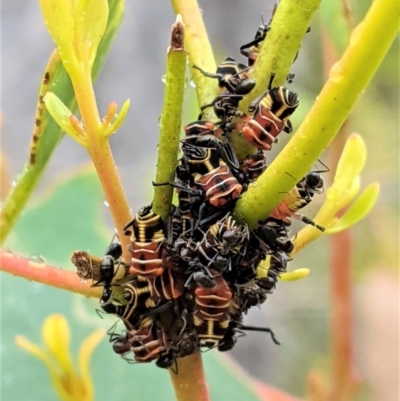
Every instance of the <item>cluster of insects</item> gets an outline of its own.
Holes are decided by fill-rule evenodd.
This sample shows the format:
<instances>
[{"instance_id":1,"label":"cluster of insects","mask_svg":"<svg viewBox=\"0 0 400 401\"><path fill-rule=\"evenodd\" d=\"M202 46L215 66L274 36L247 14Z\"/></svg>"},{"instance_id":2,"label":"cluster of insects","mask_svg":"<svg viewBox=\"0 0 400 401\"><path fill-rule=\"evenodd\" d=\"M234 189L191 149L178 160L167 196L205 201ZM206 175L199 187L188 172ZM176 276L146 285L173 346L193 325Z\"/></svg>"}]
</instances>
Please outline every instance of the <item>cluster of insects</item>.
<instances>
[{"instance_id":1,"label":"cluster of insects","mask_svg":"<svg viewBox=\"0 0 400 401\"><path fill-rule=\"evenodd\" d=\"M215 73L206 72L195 66L205 77L218 80L220 92L213 102L202 106L199 120L186 125L181 147L183 155L179 161L173 182L152 183L156 186L169 185L176 188L178 199L166 220L154 213L151 206L143 207L125 227L125 235L130 236L131 261L123 262L120 242L113 243L108 247L103 257L97 258L83 251L74 252L72 258L81 279L93 279L93 286L103 286L100 306L103 312L117 316L125 326L123 333L116 333L115 327L109 332L114 351L132 362L149 362L154 360L157 366L165 368L173 367L177 359L201 350L215 348L221 351L230 350L247 329L269 332L273 341L279 344L270 328L243 325L243 316L251 307L260 306L274 289L281 273L285 272L294 245L287 232L293 217L323 230L311 220L299 214L298 210L309 204L315 195L323 191L322 171L312 171L299 181L267 219L263 221L254 229L236 221L232 213L236 202L241 195L267 168L265 151L269 150L282 130L289 133L293 130L289 119L300 103L297 94L283 87L273 87L273 75L265 93L251 104L248 116L238 110L239 101L255 87L255 81L249 76L249 71L256 60L261 46L270 28L269 23L259 27L254 40L240 48L241 53L248 58L248 65L242 65L229 56L219 65ZM233 129L239 129L244 138L258 149L256 153L248 155L244 160L238 160L229 138ZM212 106L220 121L216 123L202 119L204 110Z\"/></svg>"}]
</instances>

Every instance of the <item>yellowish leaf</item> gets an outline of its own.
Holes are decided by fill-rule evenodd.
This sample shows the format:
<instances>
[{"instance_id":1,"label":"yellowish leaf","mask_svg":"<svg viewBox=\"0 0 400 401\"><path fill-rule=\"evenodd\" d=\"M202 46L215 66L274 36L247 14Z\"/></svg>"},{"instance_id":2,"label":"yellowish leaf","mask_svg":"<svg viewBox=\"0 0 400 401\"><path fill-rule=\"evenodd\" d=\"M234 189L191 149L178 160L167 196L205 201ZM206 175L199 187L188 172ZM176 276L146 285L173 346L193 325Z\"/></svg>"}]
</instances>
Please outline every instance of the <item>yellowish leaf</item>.
<instances>
[{"instance_id":1,"label":"yellowish leaf","mask_svg":"<svg viewBox=\"0 0 400 401\"><path fill-rule=\"evenodd\" d=\"M375 204L379 194L380 187L378 183L373 183L368 186L349 208L343 216L334 224L328 227L326 231L327 234L332 234L337 233L346 229L354 225L368 214Z\"/></svg>"},{"instance_id":2,"label":"yellowish leaf","mask_svg":"<svg viewBox=\"0 0 400 401\"><path fill-rule=\"evenodd\" d=\"M86 138L82 136L82 132L77 132L74 127L71 123L70 118L73 115L71 110L52 92L48 92L45 96L44 100L47 108L49 112L54 119L57 123L66 133L83 146L87 147L86 142Z\"/></svg>"},{"instance_id":3,"label":"yellowish leaf","mask_svg":"<svg viewBox=\"0 0 400 401\"><path fill-rule=\"evenodd\" d=\"M110 125L104 135L109 136L116 132L118 132L117 131L124 121L128 112L130 105L130 99L126 100L122 107L120 112L119 112L114 121Z\"/></svg>"}]
</instances>

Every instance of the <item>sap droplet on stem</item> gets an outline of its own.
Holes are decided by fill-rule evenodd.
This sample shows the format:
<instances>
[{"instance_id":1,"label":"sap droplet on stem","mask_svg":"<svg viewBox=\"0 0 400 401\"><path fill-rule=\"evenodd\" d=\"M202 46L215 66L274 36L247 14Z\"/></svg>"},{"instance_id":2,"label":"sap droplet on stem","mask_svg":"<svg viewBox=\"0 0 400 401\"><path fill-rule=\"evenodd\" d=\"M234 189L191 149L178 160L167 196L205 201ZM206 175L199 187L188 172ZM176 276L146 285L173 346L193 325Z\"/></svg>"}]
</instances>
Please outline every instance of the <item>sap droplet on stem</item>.
<instances>
[{"instance_id":1,"label":"sap droplet on stem","mask_svg":"<svg viewBox=\"0 0 400 401\"><path fill-rule=\"evenodd\" d=\"M42 264L46 264L46 259L40 254L32 254L29 258L30 261L35 263Z\"/></svg>"}]
</instances>

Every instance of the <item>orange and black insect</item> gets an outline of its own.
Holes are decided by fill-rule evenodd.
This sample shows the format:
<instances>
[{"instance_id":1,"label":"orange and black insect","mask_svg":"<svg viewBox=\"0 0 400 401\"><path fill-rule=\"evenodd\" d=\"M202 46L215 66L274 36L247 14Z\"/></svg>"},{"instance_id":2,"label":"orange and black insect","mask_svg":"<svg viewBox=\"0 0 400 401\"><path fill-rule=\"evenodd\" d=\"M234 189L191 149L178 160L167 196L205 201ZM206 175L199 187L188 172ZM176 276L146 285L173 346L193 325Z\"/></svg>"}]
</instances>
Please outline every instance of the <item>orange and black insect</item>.
<instances>
[{"instance_id":1,"label":"orange and black insect","mask_svg":"<svg viewBox=\"0 0 400 401\"><path fill-rule=\"evenodd\" d=\"M324 182L319 172L325 172L329 170L324 170L322 171L311 171L302 178L291 191L289 191L285 197L272 212L269 217L277 220L281 220L287 226L291 225L291 221L290 218L293 217L304 222L305 223L314 226L321 231L325 230L324 228L318 225L314 221L303 215L296 212L308 205L312 200L315 194L322 194Z\"/></svg>"},{"instance_id":2,"label":"orange and black insect","mask_svg":"<svg viewBox=\"0 0 400 401\"><path fill-rule=\"evenodd\" d=\"M215 136L216 132L216 128L214 124L210 121L204 120L198 120L188 124L184 127L185 135L184 142L194 145L196 144L198 138L206 136Z\"/></svg>"},{"instance_id":3,"label":"orange and black insect","mask_svg":"<svg viewBox=\"0 0 400 401\"><path fill-rule=\"evenodd\" d=\"M156 327L152 318L149 317L144 320L142 325L139 329L127 330L128 339L134 356L134 361L139 363L150 362L160 357L165 350L165 345L163 339L163 334Z\"/></svg>"},{"instance_id":4,"label":"orange and black insect","mask_svg":"<svg viewBox=\"0 0 400 401\"><path fill-rule=\"evenodd\" d=\"M198 333L199 343L200 347L205 347L212 348L218 345L219 341L223 338L228 327L230 319L229 308L232 293L226 281L220 276L215 278L216 284L215 288L209 288L199 287L195 289L195 306L193 316L194 325Z\"/></svg>"},{"instance_id":5,"label":"orange and black insect","mask_svg":"<svg viewBox=\"0 0 400 401\"><path fill-rule=\"evenodd\" d=\"M130 236L131 241L129 248L132 255L130 266L130 273L147 278L152 278L162 274L163 270L162 257L162 249L165 238L164 231L164 223L160 216L151 211L151 205L141 209L135 216L133 220L124 227L125 234ZM132 227L132 231L128 230Z\"/></svg>"},{"instance_id":6,"label":"orange and black insect","mask_svg":"<svg viewBox=\"0 0 400 401\"><path fill-rule=\"evenodd\" d=\"M192 206L196 203L203 202L199 208L198 214L201 225L202 210L209 204L214 207L220 208L225 207L239 196L242 191L242 186L235 177L226 163L220 158L221 150L219 147L218 139L203 138L199 138L195 145L183 143L183 148L184 154L181 164L184 170L188 171L190 179L185 185L177 183L153 183L153 185L170 185L176 188L180 191L185 192L190 195L189 202Z\"/></svg>"},{"instance_id":7,"label":"orange and black insect","mask_svg":"<svg viewBox=\"0 0 400 401\"><path fill-rule=\"evenodd\" d=\"M207 141L207 143L203 143L204 141L198 140L195 147L183 147L184 157L190 167L193 177L193 187L198 189L199 192L193 192L193 194L203 195L210 204L215 207L224 207L229 201L237 198L240 194L242 190L242 186L235 177L226 163L221 158L221 149L218 149L219 143L215 141Z\"/></svg>"},{"instance_id":8,"label":"orange and black insect","mask_svg":"<svg viewBox=\"0 0 400 401\"><path fill-rule=\"evenodd\" d=\"M194 175L194 186L200 189L192 191L195 194L203 195L210 204L215 207L224 207L232 201L238 198L238 197L242 191L242 185L238 183L238 181L233 175L226 164L222 164L217 168L204 175L198 174Z\"/></svg>"},{"instance_id":9,"label":"orange and black insect","mask_svg":"<svg viewBox=\"0 0 400 401\"><path fill-rule=\"evenodd\" d=\"M184 154L181 160L180 168L177 172L177 178L183 181L188 180L188 176L183 174L183 170L192 174L197 173L204 174L218 167L223 163L227 164L232 172L239 180L243 179L243 175L240 169L240 165L234 150L230 142L218 139L215 135L206 134L195 137L192 135L185 138L182 142L182 150Z\"/></svg>"},{"instance_id":10,"label":"orange and black insect","mask_svg":"<svg viewBox=\"0 0 400 401\"><path fill-rule=\"evenodd\" d=\"M199 259L201 263L209 268L221 273L227 269L232 270L232 265L237 265L244 256L246 251L248 241L250 236L249 231L246 225L239 225L233 218L230 212L221 219L209 227L201 240L194 246L192 251Z\"/></svg>"},{"instance_id":11,"label":"orange and black insect","mask_svg":"<svg viewBox=\"0 0 400 401\"><path fill-rule=\"evenodd\" d=\"M177 272L167 268L163 272L162 274L152 279L149 279L153 289L153 297L157 302L158 305L161 302L167 301L176 300L182 295L184 287L184 279L182 275Z\"/></svg>"},{"instance_id":12,"label":"orange and black insect","mask_svg":"<svg viewBox=\"0 0 400 401\"><path fill-rule=\"evenodd\" d=\"M292 126L289 119L299 105L299 98L297 94L285 88L281 87L271 88L274 75L271 75L271 79L269 85L269 89L254 101L250 104L249 111L251 112L255 111L254 116L247 121L246 125L242 128L242 133L245 139L254 146L261 150L270 150L273 143L277 141L277 137L283 130L287 133L292 132Z\"/></svg>"},{"instance_id":13,"label":"orange and black insect","mask_svg":"<svg viewBox=\"0 0 400 401\"><path fill-rule=\"evenodd\" d=\"M245 180L250 182L255 180L265 171L267 167L266 162L266 156L261 149L258 153L249 155L243 161L241 165L241 170L245 176Z\"/></svg>"}]
</instances>

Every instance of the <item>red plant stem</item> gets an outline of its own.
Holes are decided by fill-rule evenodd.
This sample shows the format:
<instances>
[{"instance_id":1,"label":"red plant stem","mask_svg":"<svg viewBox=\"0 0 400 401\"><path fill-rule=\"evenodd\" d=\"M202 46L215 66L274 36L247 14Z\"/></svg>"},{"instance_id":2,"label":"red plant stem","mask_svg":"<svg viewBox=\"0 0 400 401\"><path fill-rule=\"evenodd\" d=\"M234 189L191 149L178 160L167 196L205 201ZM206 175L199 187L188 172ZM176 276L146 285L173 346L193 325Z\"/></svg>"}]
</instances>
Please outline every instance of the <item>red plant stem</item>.
<instances>
[{"instance_id":1,"label":"red plant stem","mask_svg":"<svg viewBox=\"0 0 400 401\"><path fill-rule=\"evenodd\" d=\"M70 271L40 263L34 262L5 250L0 250L0 270L8 273L17 276L65 290L75 292L90 297L100 298L102 289L90 287L90 282L82 282L75 272ZM178 375L170 370L171 378L178 401L210 401L208 386L205 378L201 354L198 352L187 357L178 359L177 363Z\"/></svg>"},{"instance_id":2,"label":"red plant stem","mask_svg":"<svg viewBox=\"0 0 400 401\"><path fill-rule=\"evenodd\" d=\"M48 265L44 263L37 263L4 250L0 250L0 270L8 273L17 276L65 290L75 292L86 296L99 298L101 295L101 289L90 287L91 282L82 282L75 272L66 270Z\"/></svg>"},{"instance_id":3,"label":"red plant stem","mask_svg":"<svg viewBox=\"0 0 400 401\"><path fill-rule=\"evenodd\" d=\"M331 357L332 365L332 375L327 399L332 401L349 399L352 393L351 388L351 371L353 358L352 341L353 334L352 325L352 301L351 268L352 238L350 230L346 230L329 237L329 257L331 306L330 327ZM349 133L349 128L348 121L346 121L339 132L330 149L330 166L336 166ZM333 45L326 34L323 34L324 64L325 77L327 77L332 66L336 62L338 58ZM332 174L335 169L331 169Z\"/></svg>"},{"instance_id":4,"label":"red plant stem","mask_svg":"<svg viewBox=\"0 0 400 401\"><path fill-rule=\"evenodd\" d=\"M333 235L330 240L330 269L332 306L330 326L331 338L332 366L332 379L330 392L328 400L345 400L350 396L351 390L351 372L353 355L352 344L352 314L351 261L351 247L352 239L350 230L346 230L336 235Z\"/></svg>"},{"instance_id":5,"label":"red plant stem","mask_svg":"<svg viewBox=\"0 0 400 401\"><path fill-rule=\"evenodd\" d=\"M174 373L170 368L170 376L176 395L177 401L210 401L210 399L208 387L204 373L204 369L200 352L197 352L189 356L177 359L177 364L178 374Z\"/></svg>"}]
</instances>

